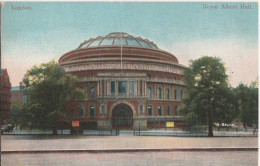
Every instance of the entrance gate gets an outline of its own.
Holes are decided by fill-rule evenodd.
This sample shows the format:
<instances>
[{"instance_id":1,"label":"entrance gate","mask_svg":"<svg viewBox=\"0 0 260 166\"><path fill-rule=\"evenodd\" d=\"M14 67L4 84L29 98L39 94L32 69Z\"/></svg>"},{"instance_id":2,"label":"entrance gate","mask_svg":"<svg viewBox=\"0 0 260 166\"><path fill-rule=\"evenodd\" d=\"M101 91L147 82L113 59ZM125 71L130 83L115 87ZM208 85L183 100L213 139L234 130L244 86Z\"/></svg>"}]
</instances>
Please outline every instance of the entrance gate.
<instances>
[{"instance_id":1,"label":"entrance gate","mask_svg":"<svg viewBox=\"0 0 260 166\"><path fill-rule=\"evenodd\" d=\"M132 129L133 119L133 113L131 109L128 105L124 104L120 104L114 108L112 112L112 125L114 129Z\"/></svg>"}]
</instances>

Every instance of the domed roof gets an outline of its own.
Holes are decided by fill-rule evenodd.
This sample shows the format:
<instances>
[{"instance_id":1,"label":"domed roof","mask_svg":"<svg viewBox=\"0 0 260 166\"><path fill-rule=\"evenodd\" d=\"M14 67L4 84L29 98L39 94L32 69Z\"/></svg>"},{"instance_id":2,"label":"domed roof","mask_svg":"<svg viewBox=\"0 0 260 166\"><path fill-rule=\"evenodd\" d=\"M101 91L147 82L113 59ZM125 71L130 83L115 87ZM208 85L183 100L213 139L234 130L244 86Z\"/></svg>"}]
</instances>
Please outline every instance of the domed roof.
<instances>
[{"instance_id":1,"label":"domed roof","mask_svg":"<svg viewBox=\"0 0 260 166\"><path fill-rule=\"evenodd\" d=\"M140 47L153 48L158 49L157 45L150 41L146 39L144 39L140 37L135 37L126 33L120 32L115 32L109 34L104 37L103 36L99 36L95 38L92 38L86 41L85 41L79 45L78 49L83 48L93 47L104 46L131 46Z\"/></svg>"}]
</instances>

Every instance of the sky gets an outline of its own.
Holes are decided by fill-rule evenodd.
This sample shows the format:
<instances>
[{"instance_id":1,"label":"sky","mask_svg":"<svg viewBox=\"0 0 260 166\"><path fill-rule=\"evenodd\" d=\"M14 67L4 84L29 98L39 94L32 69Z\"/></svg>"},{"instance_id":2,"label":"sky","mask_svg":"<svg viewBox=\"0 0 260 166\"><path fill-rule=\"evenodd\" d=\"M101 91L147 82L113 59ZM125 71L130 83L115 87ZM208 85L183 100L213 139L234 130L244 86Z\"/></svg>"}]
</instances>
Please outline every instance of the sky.
<instances>
[{"instance_id":1,"label":"sky","mask_svg":"<svg viewBox=\"0 0 260 166\"><path fill-rule=\"evenodd\" d=\"M6 2L2 8L1 21L2 26L1 33L1 38L2 54L1 58L2 68L7 68L12 86L17 86L22 80L26 71L34 65L47 62L54 58L56 61L65 53L76 48L85 40L99 36L104 36L112 32L123 32L128 33L134 36L140 36L156 43L159 48L175 55L181 64L188 66L190 60L195 60L203 56L213 56L220 57L225 65L230 84L235 87L240 83L249 84L253 81L258 80L258 8L257 3L230 3L224 2L220 3L176 2L29 2ZM250 9L241 9L241 5L248 6Z\"/></svg>"}]
</instances>

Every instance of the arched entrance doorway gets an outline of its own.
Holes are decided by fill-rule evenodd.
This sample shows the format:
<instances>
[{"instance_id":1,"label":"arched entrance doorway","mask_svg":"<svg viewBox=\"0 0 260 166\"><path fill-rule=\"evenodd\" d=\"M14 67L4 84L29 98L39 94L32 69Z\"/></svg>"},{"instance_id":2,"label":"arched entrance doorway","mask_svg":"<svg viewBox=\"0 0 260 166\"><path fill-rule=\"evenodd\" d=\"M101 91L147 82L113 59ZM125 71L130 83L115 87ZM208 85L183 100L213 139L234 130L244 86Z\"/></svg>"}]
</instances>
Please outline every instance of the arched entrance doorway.
<instances>
[{"instance_id":1,"label":"arched entrance doorway","mask_svg":"<svg viewBox=\"0 0 260 166\"><path fill-rule=\"evenodd\" d=\"M131 129L132 127L133 122L132 118L133 116L133 112L130 106L129 106L125 104L119 104L113 109L112 114L112 124L113 128L122 129Z\"/></svg>"}]
</instances>

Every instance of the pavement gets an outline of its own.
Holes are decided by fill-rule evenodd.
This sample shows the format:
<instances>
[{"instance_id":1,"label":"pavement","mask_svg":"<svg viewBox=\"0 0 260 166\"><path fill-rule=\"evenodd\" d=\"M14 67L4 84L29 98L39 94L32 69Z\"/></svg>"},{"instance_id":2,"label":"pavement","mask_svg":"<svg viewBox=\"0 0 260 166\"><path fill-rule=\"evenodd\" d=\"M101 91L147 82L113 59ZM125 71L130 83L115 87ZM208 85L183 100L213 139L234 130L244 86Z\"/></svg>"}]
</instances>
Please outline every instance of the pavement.
<instances>
[{"instance_id":1,"label":"pavement","mask_svg":"<svg viewBox=\"0 0 260 166\"><path fill-rule=\"evenodd\" d=\"M1 141L1 147L2 153L23 152L36 152L38 153L46 151L47 152L62 152L66 151L75 152L111 152L116 151L120 152L149 151L189 151L231 151L235 150L250 151L256 151L258 148L258 137L215 137L211 138L207 137L189 137L149 136L80 136L60 135L56 136L50 135L4 135Z\"/></svg>"},{"instance_id":2,"label":"pavement","mask_svg":"<svg viewBox=\"0 0 260 166\"><path fill-rule=\"evenodd\" d=\"M246 166L254 166L258 165L258 151L249 151L247 152L241 151L236 152L234 151L231 152L153 152L145 153L147 152L124 153L59 153L21 154L2 154L2 166L48 166L46 165L55 166L87 166L85 165L94 166Z\"/></svg>"},{"instance_id":3,"label":"pavement","mask_svg":"<svg viewBox=\"0 0 260 166\"><path fill-rule=\"evenodd\" d=\"M152 166L156 166L160 165L167 166L185 166L189 165L198 166L205 165L220 166L254 166L258 164L258 137L215 137L211 138L205 137L183 137L161 136L131 136L127 135L121 136L82 136L60 135L55 136L51 135L3 135L1 138L1 162L3 166L43 166L47 165L64 166L83 166L87 165L96 166L130 166L134 165L141 166L145 165Z\"/></svg>"}]
</instances>

